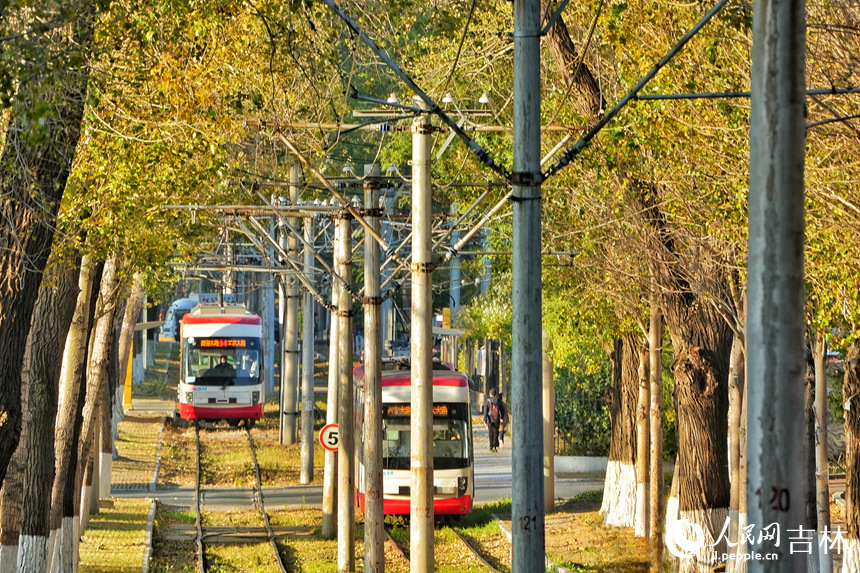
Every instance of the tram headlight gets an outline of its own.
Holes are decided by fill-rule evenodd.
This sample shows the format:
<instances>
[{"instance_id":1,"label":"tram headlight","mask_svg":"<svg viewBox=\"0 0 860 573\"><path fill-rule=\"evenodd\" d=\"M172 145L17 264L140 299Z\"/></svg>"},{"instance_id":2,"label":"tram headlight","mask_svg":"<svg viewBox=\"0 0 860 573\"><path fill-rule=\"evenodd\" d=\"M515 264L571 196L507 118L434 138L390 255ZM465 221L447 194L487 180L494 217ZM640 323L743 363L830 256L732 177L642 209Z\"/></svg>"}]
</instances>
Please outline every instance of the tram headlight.
<instances>
[{"instance_id":1,"label":"tram headlight","mask_svg":"<svg viewBox=\"0 0 860 573\"><path fill-rule=\"evenodd\" d=\"M193 403L193 392L191 391L186 391L185 396L185 400L187 404L192 405Z\"/></svg>"},{"instance_id":2,"label":"tram headlight","mask_svg":"<svg viewBox=\"0 0 860 573\"><path fill-rule=\"evenodd\" d=\"M259 403L260 399L260 392L258 391L253 391L252 394L252 405L256 405Z\"/></svg>"},{"instance_id":3,"label":"tram headlight","mask_svg":"<svg viewBox=\"0 0 860 573\"><path fill-rule=\"evenodd\" d=\"M458 484L458 497L462 497L466 494L468 486L468 477L464 476L460 476L462 477L458 477L457 486Z\"/></svg>"}]
</instances>

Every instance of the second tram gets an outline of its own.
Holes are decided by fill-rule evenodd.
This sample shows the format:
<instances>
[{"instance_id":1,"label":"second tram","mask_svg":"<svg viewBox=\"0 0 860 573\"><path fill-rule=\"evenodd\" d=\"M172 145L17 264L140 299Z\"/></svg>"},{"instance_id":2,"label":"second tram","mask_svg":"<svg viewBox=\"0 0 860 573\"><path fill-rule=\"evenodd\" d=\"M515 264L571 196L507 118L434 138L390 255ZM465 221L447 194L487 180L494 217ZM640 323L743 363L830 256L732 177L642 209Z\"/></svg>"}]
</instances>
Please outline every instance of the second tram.
<instances>
[{"instance_id":1,"label":"second tram","mask_svg":"<svg viewBox=\"0 0 860 573\"><path fill-rule=\"evenodd\" d=\"M435 515L463 515L471 512L474 494L474 478L469 378L463 373L453 370L441 362L433 361L433 467L434 511ZM382 454L383 476L383 510L385 514L410 514L411 454L411 375L409 362L404 359L383 361L382 383ZM357 463L356 478L357 502L363 513L365 504L365 475L363 437L363 403L363 366L359 365L355 370L356 388L356 421Z\"/></svg>"},{"instance_id":2,"label":"second tram","mask_svg":"<svg viewBox=\"0 0 860 573\"><path fill-rule=\"evenodd\" d=\"M262 320L259 316L248 311L242 305L198 305L182 319L181 333L180 382L178 386L178 399L181 419L225 420L233 426L244 420L249 426L262 417L265 400L261 355Z\"/></svg>"}]
</instances>

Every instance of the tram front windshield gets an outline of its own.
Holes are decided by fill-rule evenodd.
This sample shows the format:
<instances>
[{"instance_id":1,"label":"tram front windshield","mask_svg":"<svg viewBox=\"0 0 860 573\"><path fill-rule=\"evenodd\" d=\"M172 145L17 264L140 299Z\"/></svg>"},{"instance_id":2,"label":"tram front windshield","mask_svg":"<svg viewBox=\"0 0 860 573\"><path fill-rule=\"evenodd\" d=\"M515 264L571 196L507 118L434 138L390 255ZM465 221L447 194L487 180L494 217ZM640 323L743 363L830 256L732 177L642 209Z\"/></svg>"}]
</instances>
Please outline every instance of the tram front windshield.
<instances>
[{"instance_id":1,"label":"tram front windshield","mask_svg":"<svg viewBox=\"0 0 860 573\"><path fill-rule=\"evenodd\" d=\"M433 466L436 470L465 468L469 466L470 454L468 440L468 405L460 403L434 403L433 408ZM411 435L411 404L383 404L383 469L410 469Z\"/></svg>"},{"instance_id":2,"label":"tram front windshield","mask_svg":"<svg viewBox=\"0 0 860 573\"><path fill-rule=\"evenodd\" d=\"M251 338L222 337L218 338L189 338L187 344L187 371L190 376L194 376L198 385L245 386L258 384L260 375L260 338Z\"/></svg>"}]
</instances>

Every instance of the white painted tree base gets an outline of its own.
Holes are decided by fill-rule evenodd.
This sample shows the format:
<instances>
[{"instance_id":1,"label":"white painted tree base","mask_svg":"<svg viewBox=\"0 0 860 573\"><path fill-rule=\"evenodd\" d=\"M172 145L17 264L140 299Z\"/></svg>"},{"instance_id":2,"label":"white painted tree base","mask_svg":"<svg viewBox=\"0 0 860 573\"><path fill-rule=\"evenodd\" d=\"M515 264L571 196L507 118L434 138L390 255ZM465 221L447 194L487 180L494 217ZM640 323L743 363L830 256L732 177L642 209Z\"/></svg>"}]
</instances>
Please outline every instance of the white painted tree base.
<instances>
[{"instance_id":1,"label":"white painted tree base","mask_svg":"<svg viewBox=\"0 0 860 573\"><path fill-rule=\"evenodd\" d=\"M674 496L670 496L667 502L665 517L665 527L667 531L673 523L679 519L679 499Z\"/></svg>"},{"instance_id":2,"label":"white painted tree base","mask_svg":"<svg viewBox=\"0 0 860 573\"><path fill-rule=\"evenodd\" d=\"M16 573L18 553L19 547L16 545L0 545L0 573Z\"/></svg>"},{"instance_id":3,"label":"white painted tree base","mask_svg":"<svg viewBox=\"0 0 860 573\"><path fill-rule=\"evenodd\" d=\"M630 463L623 463L619 461L609 461L607 467L603 500L601 511L604 515L604 524L609 526L633 528L636 510L636 474L634 465Z\"/></svg>"},{"instance_id":4,"label":"white painted tree base","mask_svg":"<svg viewBox=\"0 0 860 573\"><path fill-rule=\"evenodd\" d=\"M90 513L92 489L92 485L83 485L80 503L80 520L79 531L86 531L88 525Z\"/></svg>"},{"instance_id":5,"label":"white painted tree base","mask_svg":"<svg viewBox=\"0 0 860 573\"><path fill-rule=\"evenodd\" d=\"M51 560L51 573L75 573L75 555L78 545L77 541L78 525L78 520L74 517L64 517L62 521L61 527L57 532L57 538L55 542L57 549L56 553Z\"/></svg>"},{"instance_id":6,"label":"white painted tree base","mask_svg":"<svg viewBox=\"0 0 860 573\"><path fill-rule=\"evenodd\" d=\"M100 471L99 482L99 499L106 499L110 497L110 488L112 471L113 455L112 453L100 453L100 460L99 467Z\"/></svg>"},{"instance_id":7,"label":"white painted tree base","mask_svg":"<svg viewBox=\"0 0 860 573\"><path fill-rule=\"evenodd\" d=\"M850 539L843 537L844 540L842 546L843 563L842 570L845 573L860 571L860 540L856 539Z\"/></svg>"},{"instance_id":8,"label":"white painted tree base","mask_svg":"<svg viewBox=\"0 0 860 573\"><path fill-rule=\"evenodd\" d=\"M59 548L58 541L59 543L59 529L52 529L50 532L48 542L48 552L45 571L50 573L52 570L53 564L58 554Z\"/></svg>"},{"instance_id":9,"label":"white painted tree base","mask_svg":"<svg viewBox=\"0 0 860 573\"><path fill-rule=\"evenodd\" d=\"M725 524L728 513L728 507L701 510L685 511L680 511L680 519L684 524L674 528L679 534L689 540L696 540L698 535L689 524L695 524L699 526L705 538L699 550L685 558L678 558L668 553L678 565L677 573L711 573L714 567L721 562L720 557L728 550L725 541L715 542Z\"/></svg>"},{"instance_id":10,"label":"white painted tree base","mask_svg":"<svg viewBox=\"0 0 860 573\"><path fill-rule=\"evenodd\" d=\"M48 552L48 538L40 536L21 535L19 542L18 562L17 569L18 573L43 573L45 570Z\"/></svg>"},{"instance_id":11,"label":"white painted tree base","mask_svg":"<svg viewBox=\"0 0 860 573\"><path fill-rule=\"evenodd\" d=\"M747 564L746 560L730 559L726 561L726 573L747 573ZM740 533L747 525L747 517L746 513L738 513L735 509L730 512L730 519L735 519L736 526L735 531ZM734 548L730 548L732 552L744 554L748 552L749 548L745 542ZM738 541L738 536L736 532L734 537L729 539L733 542Z\"/></svg>"},{"instance_id":12,"label":"white painted tree base","mask_svg":"<svg viewBox=\"0 0 860 573\"><path fill-rule=\"evenodd\" d=\"M648 492L645 483L636 483L636 509L634 535L637 537L648 537Z\"/></svg>"}]
</instances>

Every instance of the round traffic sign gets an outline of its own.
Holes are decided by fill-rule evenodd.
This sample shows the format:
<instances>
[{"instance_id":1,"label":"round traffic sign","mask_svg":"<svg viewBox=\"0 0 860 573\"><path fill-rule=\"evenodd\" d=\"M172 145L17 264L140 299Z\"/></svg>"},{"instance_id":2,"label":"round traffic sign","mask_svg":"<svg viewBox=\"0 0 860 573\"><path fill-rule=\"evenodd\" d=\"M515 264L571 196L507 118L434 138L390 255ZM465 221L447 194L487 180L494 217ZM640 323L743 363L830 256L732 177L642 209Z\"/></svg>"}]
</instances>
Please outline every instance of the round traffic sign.
<instances>
[{"instance_id":1,"label":"round traffic sign","mask_svg":"<svg viewBox=\"0 0 860 573\"><path fill-rule=\"evenodd\" d=\"M338 425L335 423L331 423L322 428L319 435L319 440L322 446L327 450L335 452L337 451L339 442L338 431Z\"/></svg>"}]
</instances>

